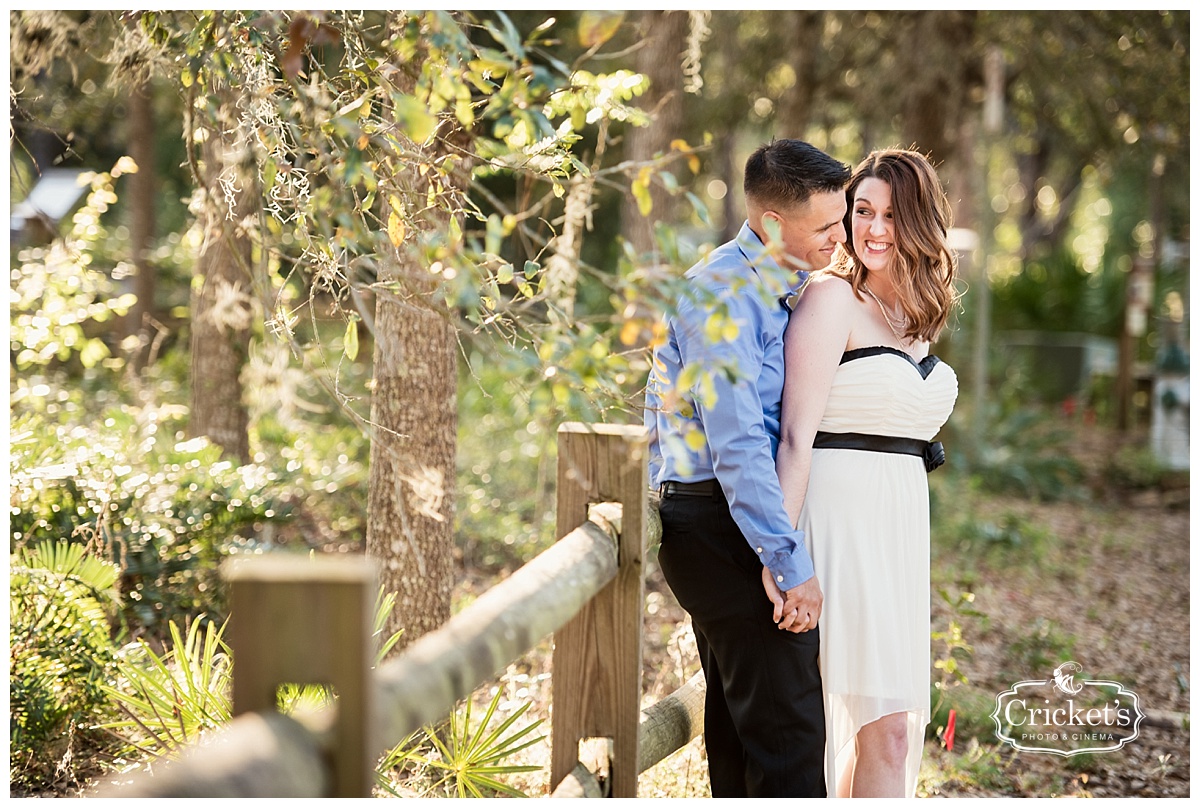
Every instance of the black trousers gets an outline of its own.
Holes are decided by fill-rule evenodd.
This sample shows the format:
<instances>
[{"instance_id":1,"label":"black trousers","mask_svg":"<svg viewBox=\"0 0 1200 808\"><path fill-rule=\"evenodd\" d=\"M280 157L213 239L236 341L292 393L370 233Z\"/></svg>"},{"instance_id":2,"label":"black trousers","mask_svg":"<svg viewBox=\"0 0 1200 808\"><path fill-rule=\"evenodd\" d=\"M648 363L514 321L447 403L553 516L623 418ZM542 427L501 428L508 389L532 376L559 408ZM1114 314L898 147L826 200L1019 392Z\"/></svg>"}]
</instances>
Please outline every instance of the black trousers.
<instances>
[{"instance_id":1,"label":"black trousers","mask_svg":"<svg viewBox=\"0 0 1200 808\"><path fill-rule=\"evenodd\" d=\"M704 734L713 797L826 797L824 771L825 718L818 662L819 640L818 629L796 634L778 629L772 619L772 606L764 591L761 576L762 564L732 519L724 496L666 495L660 507L663 531L658 560L670 589L692 620L707 687Z\"/></svg>"}]
</instances>

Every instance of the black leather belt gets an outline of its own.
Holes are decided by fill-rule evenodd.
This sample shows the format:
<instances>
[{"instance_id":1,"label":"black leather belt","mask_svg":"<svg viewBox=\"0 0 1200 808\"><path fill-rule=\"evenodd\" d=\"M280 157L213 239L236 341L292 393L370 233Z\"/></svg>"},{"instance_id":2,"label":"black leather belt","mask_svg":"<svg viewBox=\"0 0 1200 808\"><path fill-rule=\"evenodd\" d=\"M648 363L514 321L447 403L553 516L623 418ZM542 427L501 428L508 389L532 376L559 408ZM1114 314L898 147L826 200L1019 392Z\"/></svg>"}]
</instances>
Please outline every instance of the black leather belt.
<instances>
[{"instance_id":1,"label":"black leather belt","mask_svg":"<svg viewBox=\"0 0 1200 808\"><path fill-rule=\"evenodd\" d=\"M659 493L663 496L701 496L714 497L722 492L716 479L688 483L673 481L666 481L659 486Z\"/></svg>"},{"instance_id":2,"label":"black leather belt","mask_svg":"<svg viewBox=\"0 0 1200 808\"><path fill-rule=\"evenodd\" d=\"M940 442L932 442L916 439L858 433L839 433L817 432L814 438L813 448L848 449L913 455L923 458L927 472L931 472L945 462L944 448Z\"/></svg>"}]
</instances>

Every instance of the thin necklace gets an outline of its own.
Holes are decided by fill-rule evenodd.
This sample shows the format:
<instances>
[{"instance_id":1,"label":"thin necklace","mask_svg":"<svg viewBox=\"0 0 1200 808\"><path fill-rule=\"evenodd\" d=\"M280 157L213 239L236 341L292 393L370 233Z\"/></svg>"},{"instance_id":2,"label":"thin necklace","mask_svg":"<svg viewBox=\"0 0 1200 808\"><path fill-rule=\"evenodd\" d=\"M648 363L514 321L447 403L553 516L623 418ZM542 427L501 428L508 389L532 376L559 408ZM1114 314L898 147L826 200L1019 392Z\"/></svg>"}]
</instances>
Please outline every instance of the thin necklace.
<instances>
[{"instance_id":1,"label":"thin necklace","mask_svg":"<svg viewBox=\"0 0 1200 808\"><path fill-rule=\"evenodd\" d=\"M879 307L889 328L900 344L904 344L904 339L897 330L892 317L889 313L880 299L871 289L864 284L862 288L875 300ZM907 319L902 313L899 318L899 324L903 326L907 325Z\"/></svg>"}]
</instances>

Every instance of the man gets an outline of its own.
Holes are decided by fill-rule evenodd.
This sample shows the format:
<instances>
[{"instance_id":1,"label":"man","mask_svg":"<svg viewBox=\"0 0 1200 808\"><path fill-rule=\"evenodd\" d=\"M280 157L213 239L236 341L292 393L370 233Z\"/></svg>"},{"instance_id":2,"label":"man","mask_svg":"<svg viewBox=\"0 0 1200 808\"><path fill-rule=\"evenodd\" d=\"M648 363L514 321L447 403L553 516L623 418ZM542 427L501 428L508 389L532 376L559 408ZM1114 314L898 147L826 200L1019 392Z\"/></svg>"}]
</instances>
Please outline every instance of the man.
<instances>
[{"instance_id":1,"label":"man","mask_svg":"<svg viewBox=\"0 0 1200 808\"><path fill-rule=\"evenodd\" d=\"M759 148L747 161L744 182L748 218L735 240L722 245L685 274L691 286L668 321L666 343L656 348L646 395L645 422L650 431L650 480L660 492L663 533L658 559L669 586L692 620L707 685L704 734L713 797L824 796L824 712L817 658L822 594L801 534L788 520L774 465L779 436L784 363L783 332L788 320L787 297L802 285L809 271L826 267L846 236L843 224L849 167L801 140L776 140Z\"/></svg>"}]
</instances>

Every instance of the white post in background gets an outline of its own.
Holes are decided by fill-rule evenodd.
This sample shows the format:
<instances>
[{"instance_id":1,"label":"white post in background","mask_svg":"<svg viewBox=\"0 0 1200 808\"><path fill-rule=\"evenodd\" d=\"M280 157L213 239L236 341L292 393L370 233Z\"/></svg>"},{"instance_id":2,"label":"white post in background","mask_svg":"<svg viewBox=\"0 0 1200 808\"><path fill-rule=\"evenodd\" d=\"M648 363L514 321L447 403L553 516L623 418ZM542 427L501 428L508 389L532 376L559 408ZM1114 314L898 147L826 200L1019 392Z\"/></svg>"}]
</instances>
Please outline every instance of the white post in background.
<instances>
[{"instance_id":1,"label":"white post in background","mask_svg":"<svg viewBox=\"0 0 1200 808\"><path fill-rule=\"evenodd\" d=\"M984 60L985 94L983 113L983 158L981 184L982 204L979 211L980 217L978 276L975 299L975 341L973 355L974 374L972 387L975 415L973 442L975 449L981 448L987 430L988 376L988 349L991 339L990 313L991 303L989 272L994 246L995 215L989 179L994 142L1003 125L1004 109L1004 85L1005 65L1003 53L998 45L988 47Z\"/></svg>"}]
</instances>

